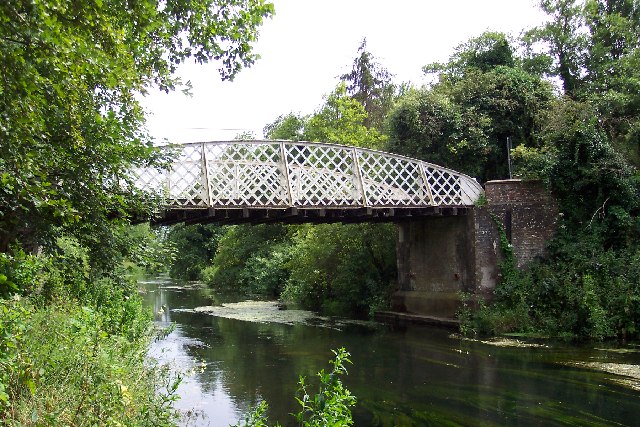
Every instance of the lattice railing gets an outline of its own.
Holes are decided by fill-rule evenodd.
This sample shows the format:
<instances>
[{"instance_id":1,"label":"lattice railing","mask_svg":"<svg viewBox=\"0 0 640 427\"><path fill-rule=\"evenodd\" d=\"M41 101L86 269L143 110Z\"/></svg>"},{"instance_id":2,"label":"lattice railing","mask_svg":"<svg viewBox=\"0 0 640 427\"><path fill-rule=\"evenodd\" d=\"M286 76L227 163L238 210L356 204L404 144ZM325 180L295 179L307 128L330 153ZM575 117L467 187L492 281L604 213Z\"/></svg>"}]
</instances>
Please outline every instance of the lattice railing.
<instances>
[{"instance_id":1,"label":"lattice railing","mask_svg":"<svg viewBox=\"0 0 640 427\"><path fill-rule=\"evenodd\" d=\"M167 199L167 207L184 209L215 208L277 208L298 207L315 208L463 206L473 205L483 191L480 185L470 177L439 166L418 160L378 151L347 146L306 142L276 141L228 141L184 144L170 171L147 169L136 169L136 184L139 188L160 193Z\"/></svg>"}]
</instances>

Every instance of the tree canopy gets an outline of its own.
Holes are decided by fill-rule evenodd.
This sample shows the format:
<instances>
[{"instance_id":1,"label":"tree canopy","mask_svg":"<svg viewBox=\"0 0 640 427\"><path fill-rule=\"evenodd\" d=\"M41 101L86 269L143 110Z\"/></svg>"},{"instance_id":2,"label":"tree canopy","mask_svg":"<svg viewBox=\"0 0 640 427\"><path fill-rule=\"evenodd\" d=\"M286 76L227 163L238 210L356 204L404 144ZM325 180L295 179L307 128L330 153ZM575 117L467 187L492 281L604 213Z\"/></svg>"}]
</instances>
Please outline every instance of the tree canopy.
<instances>
[{"instance_id":1,"label":"tree canopy","mask_svg":"<svg viewBox=\"0 0 640 427\"><path fill-rule=\"evenodd\" d=\"M259 24L273 13L273 6L261 0L149 0L141 1L101 0L17 0L0 2L0 252L16 241L26 245L46 244L58 230L66 230L90 244L108 235L108 218L123 217L140 207L141 200L127 184L131 167L156 163L151 141L144 129L144 114L137 99L153 85L167 91L180 87L181 83L175 75L178 64L190 59L200 63L214 60L219 62L221 79L232 79L242 67L251 65L257 58L250 45L257 39Z\"/></svg>"},{"instance_id":2,"label":"tree canopy","mask_svg":"<svg viewBox=\"0 0 640 427\"><path fill-rule=\"evenodd\" d=\"M514 49L504 34L487 32L459 46L446 64L431 64L424 67L424 72L437 74L438 81L430 87L415 89L399 99L397 107L390 112L387 123L389 138L388 148L392 151L444 165L464 172L483 180L508 178L507 149L507 137L511 138L515 147L522 144L536 146L536 131L539 127L539 114L546 108L553 97L552 86L540 77L529 73L514 53Z\"/></svg>"},{"instance_id":3,"label":"tree canopy","mask_svg":"<svg viewBox=\"0 0 640 427\"><path fill-rule=\"evenodd\" d=\"M272 122L264 127L265 136L270 139L304 140L318 142L323 142L372 148L381 148L385 140L385 136L375 129L366 125L368 115L361 103L347 94L345 83L340 83L333 92L326 96L324 104L313 114L306 116L299 115L292 113L281 115Z\"/></svg>"},{"instance_id":4,"label":"tree canopy","mask_svg":"<svg viewBox=\"0 0 640 427\"><path fill-rule=\"evenodd\" d=\"M541 69L549 76L560 79L564 95L576 101L587 102L595 107L611 143L636 167L640 165L640 59L640 3L636 0L542 0L539 5L549 15L550 21L525 33L524 42L538 63L545 63L549 66Z\"/></svg>"},{"instance_id":5,"label":"tree canopy","mask_svg":"<svg viewBox=\"0 0 640 427\"><path fill-rule=\"evenodd\" d=\"M385 118L392 106L396 91L396 85L392 83L393 75L377 61L374 55L367 50L366 37L360 44L350 72L340 76L340 80L345 83L346 92L362 106L367 114L364 121L363 125L381 130Z\"/></svg>"}]
</instances>

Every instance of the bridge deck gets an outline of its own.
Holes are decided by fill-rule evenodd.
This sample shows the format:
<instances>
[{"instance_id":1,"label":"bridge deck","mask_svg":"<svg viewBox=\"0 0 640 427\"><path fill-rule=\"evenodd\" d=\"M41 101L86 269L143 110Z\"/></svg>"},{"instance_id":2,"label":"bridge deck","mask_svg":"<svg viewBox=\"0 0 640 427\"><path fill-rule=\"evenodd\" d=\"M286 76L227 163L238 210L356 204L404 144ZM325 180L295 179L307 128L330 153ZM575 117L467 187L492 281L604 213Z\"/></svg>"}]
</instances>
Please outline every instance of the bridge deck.
<instances>
[{"instance_id":1,"label":"bridge deck","mask_svg":"<svg viewBox=\"0 0 640 427\"><path fill-rule=\"evenodd\" d=\"M396 209L392 208L322 209L314 208L309 209L292 207L283 209L254 209L250 208L228 209L214 209L166 210L154 219L153 223L157 225L171 225L176 223L199 224L209 223L228 224L241 224L245 223L258 224L280 222L293 224L302 223L327 223L398 222L409 221L417 217L432 216L453 216L466 214L469 208L465 207L433 207Z\"/></svg>"}]
</instances>

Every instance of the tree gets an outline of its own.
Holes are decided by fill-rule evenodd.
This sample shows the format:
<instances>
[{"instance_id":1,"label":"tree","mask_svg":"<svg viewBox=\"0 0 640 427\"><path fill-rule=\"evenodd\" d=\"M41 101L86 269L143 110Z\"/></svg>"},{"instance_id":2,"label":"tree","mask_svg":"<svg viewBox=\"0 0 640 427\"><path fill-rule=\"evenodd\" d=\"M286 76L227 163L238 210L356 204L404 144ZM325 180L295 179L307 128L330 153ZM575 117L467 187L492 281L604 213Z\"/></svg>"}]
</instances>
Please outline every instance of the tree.
<instances>
[{"instance_id":1,"label":"tree","mask_svg":"<svg viewBox=\"0 0 640 427\"><path fill-rule=\"evenodd\" d=\"M477 167L479 158L487 157L489 142L487 135L488 123L483 119L472 125L466 123L461 108L450 97L427 88L410 91L401 98L389 116L388 123L389 142L387 146L390 151L404 155L418 158L476 175L482 171Z\"/></svg>"},{"instance_id":2,"label":"tree","mask_svg":"<svg viewBox=\"0 0 640 427\"><path fill-rule=\"evenodd\" d=\"M298 141L302 140L318 142L323 142L372 148L381 148L386 138L375 128L369 128L365 125L368 115L361 103L347 94L345 83L340 83L333 92L326 96L325 103L320 109L310 116L303 116L292 113L281 115L273 122L264 127L264 135L270 139L282 139Z\"/></svg>"},{"instance_id":3,"label":"tree","mask_svg":"<svg viewBox=\"0 0 640 427\"><path fill-rule=\"evenodd\" d=\"M388 123L389 142L388 146L391 151L420 158L465 172L482 180L508 178L508 170L506 140L511 137L514 147L523 144L533 147L537 147L536 132L539 127L539 116L548 106L553 96L551 85L525 70L521 61L515 55L505 34L489 32L460 45L447 63L426 65L423 70L428 73L438 73L438 81L430 87L409 92L399 100L396 108L390 113Z\"/></svg>"},{"instance_id":4,"label":"tree","mask_svg":"<svg viewBox=\"0 0 640 427\"><path fill-rule=\"evenodd\" d=\"M599 122L597 113L592 105L567 100L555 103L548 116L542 135L546 145L554 147L548 151L552 156L551 166L548 171L549 186L560 201L565 223L573 230L595 227L602 227L599 231L603 238L603 244L608 248L615 245L623 246L638 239L638 231L635 221L640 208L640 188L634 175L634 171L612 147Z\"/></svg>"},{"instance_id":5,"label":"tree","mask_svg":"<svg viewBox=\"0 0 640 427\"><path fill-rule=\"evenodd\" d=\"M208 266L215 255L218 247L218 243L226 231L225 227L209 224L205 225L201 224L195 224L189 225L177 224L170 228L165 240L165 245L170 246L175 254L173 261L170 267L170 273L171 277L186 280L202 280L202 271Z\"/></svg>"},{"instance_id":6,"label":"tree","mask_svg":"<svg viewBox=\"0 0 640 427\"><path fill-rule=\"evenodd\" d=\"M288 276L283 265L287 258L288 238L288 229L282 224L261 224L259 225L238 225L225 228L222 234L218 234L217 248L213 257L213 265L203 271L204 280L213 287L253 294L257 293L277 297Z\"/></svg>"},{"instance_id":7,"label":"tree","mask_svg":"<svg viewBox=\"0 0 640 427\"><path fill-rule=\"evenodd\" d=\"M584 12L586 24L589 30L588 56L585 64L587 72L584 99L589 99L597 108L605 130L616 149L624 154L627 160L633 163L636 167L640 166L640 92L638 84L640 80L640 40L638 36L640 29L640 3L636 0L588 0L585 5Z\"/></svg>"},{"instance_id":8,"label":"tree","mask_svg":"<svg viewBox=\"0 0 640 427\"><path fill-rule=\"evenodd\" d=\"M433 63L423 67L423 71L428 74L433 73L439 73L440 77L445 77L449 79L462 78L468 71L475 70L483 72L488 72L499 66L513 67L515 64L514 51L508 38L504 33L494 32L486 32L478 37L473 38L466 42L456 47L453 54L447 63Z\"/></svg>"},{"instance_id":9,"label":"tree","mask_svg":"<svg viewBox=\"0 0 640 427\"><path fill-rule=\"evenodd\" d=\"M391 83L392 76L387 69L377 62L375 57L366 49L366 38L362 40L358 52L358 56L354 59L351 72L340 76L340 80L346 84L346 90L349 95L363 106L364 110L367 114L363 124L368 128L372 127L381 130L384 118L392 106L396 90L395 85Z\"/></svg>"},{"instance_id":10,"label":"tree","mask_svg":"<svg viewBox=\"0 0 640 427\"><path fill-rule=\"evenodd\" d=\"M545 0L540 3L542 9L550 15L551 20L543 26L531 29L523 39L531 51L536 43L542 46L542 52L531 55L547 57L551 66L546 71L548 75L559 77L563 86L564 94L576 101L587 102L596 107L598 114L612 145L636 166L640 165L640 122L638 118L640 111L640 97L637 83L640 79L640 41L637 36L640 29L640 3L636 0L589 0L582 2L571 0Z\"/></svg>"},{"instance_id":11,"label":"tree","mask_svg":"<svg viewBox=\"0 0 640 427\"><path fill-rule=\"evenodd\" d=\"M290 275L282 298L293 300L309 309L318 310L330 315L345 315L363 318L371 317L376 309L387 308L391 290L391 282L396 278L395 237L395 229L392 224L322 224L293 227L291 257L288 265Z\"/></svg>"},{"instance_id":12,"label":"tree","mask_svg":"<svg viewBox=\"0 0 640 427\"><path fill-rule=\"evenodd\" d=\"M575 0L540 0L540 8L550 16L551 20L542 26L533 29L526 32L523 41L530 47L539 42L543 43L543 55L549 57L547 73L551 76L555 76L560 78L565 96L574 97L581 84L582 78L581 73L583 69L585 52L587 42L583 31L584 27L584 20L581 12L582 6Z\"/></svg>"},{"instance_id":13,"label":"tree","mask_svg":"<svg viewBox=\"0 0 640 427\"><path fill-rule=\"evenodd\" d=\"M361 103L346 94L346 86L342 82L334 91L326 97L325 105L308 119L303 132L303 138L310 141L326 142L372 148L381 148L385 137L375 129L367 127L366 122L368 115Z\"/></svg>"},{"instance_id":14,"label":"tree","mask_svg":"<svg viewBox=\"0 0 640 427\"><path fill-rule=\"evenodd\" d=\"M179 64L190 58L200 63L219 60L222 79L232 79L242 67L251 65L256 59L249 44L256 40L259 24L273 13L273 6L261 0L183 0L122 2L118 0L17 0L0 3L0 172L0 251L7 251L11 243L52 244L54 236L62 230L74 235L97 253L109 238L109 219L127 216L143 207L142 198L131 186L130 170L136 166L157 165L159 160L144 129L144 114L136 97L154 85L168 91L181 86L174 74Z\"/></svg>"},{"instance_id":15,"label":"tree","mask_svg":"<svg viewBox=\"0 0 640 427\"><path fill-rule=\"evenodd\" d=\"M266 138L276 140L287 140L298 141L303 140L303 134L308 118L303 116L297 115L293 113L278 116L274 122L268 124L264 127L263 132Z\"/></svg>"}]
</instances>

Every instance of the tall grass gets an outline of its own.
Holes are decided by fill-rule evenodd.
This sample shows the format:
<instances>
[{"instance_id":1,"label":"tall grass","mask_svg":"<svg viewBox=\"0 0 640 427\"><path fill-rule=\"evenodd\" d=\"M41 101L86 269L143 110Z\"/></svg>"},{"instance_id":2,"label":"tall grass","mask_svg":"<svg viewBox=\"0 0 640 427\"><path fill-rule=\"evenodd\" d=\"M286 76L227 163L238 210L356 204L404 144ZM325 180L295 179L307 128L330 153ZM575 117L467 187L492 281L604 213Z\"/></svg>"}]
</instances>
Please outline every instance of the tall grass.
<instances>
[{"instance_id":1,"label":"tall grass","mask_svg":"<svg viewBox=\"0 0 640 427\"><path fill-rule=\"evenodd\" d=\"M134 297L111 304L108 310L95 307L83 306L76 299L55 300L45 305L36 306L29 298L13 298L0 301L0 425L137 426L160 426L175 425L176 413L171 408L176 386L167 373L147 361L145 357L149 342L153 337L148 316ZM126 322L114 324L114 317L127 318Z\"/></svg>"}]
</instances>

